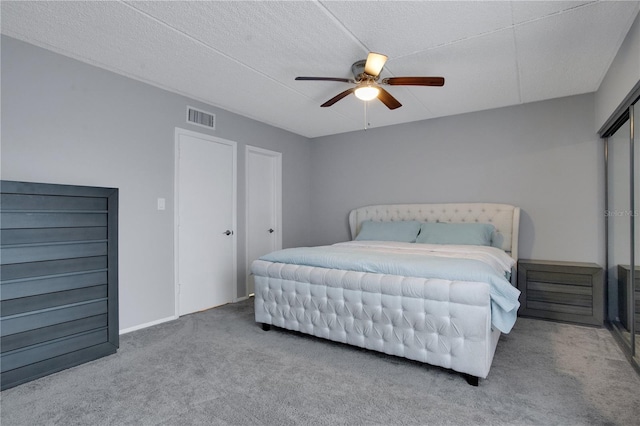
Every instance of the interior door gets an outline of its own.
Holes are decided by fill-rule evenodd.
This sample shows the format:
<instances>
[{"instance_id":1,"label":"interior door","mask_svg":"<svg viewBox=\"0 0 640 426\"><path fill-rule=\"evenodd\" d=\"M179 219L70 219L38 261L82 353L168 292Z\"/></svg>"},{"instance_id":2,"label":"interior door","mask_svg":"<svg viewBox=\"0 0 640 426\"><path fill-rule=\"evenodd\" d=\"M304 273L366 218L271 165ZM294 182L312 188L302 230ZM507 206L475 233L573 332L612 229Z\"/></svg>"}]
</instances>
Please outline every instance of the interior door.
<instances>
[{"instance_id":1,"label":"interior door","mask_svg":"<svg viewBox=\"0 0 640 426\"><path fill-rule=\"evenodd\" d=\"M180 129L176 129L177 160L176 165L177 229L177 308L179 315L183 315L232 302L236 294L236 143Z\"/></svg>"},{"instance_id":2,"label":"interior door","mask_svg":"<svg viewBox=\"0 0 640 426\"><path fill-rule=\"evenodd\" d=\"M247 294L254 293L253 278L250 273L250 266L253 261L263 255L282 247L281 216L281 153L253 147L247 145L245 159L246 163L247 229L246 245L247 249Z\"/></svg>"}]
</instances>

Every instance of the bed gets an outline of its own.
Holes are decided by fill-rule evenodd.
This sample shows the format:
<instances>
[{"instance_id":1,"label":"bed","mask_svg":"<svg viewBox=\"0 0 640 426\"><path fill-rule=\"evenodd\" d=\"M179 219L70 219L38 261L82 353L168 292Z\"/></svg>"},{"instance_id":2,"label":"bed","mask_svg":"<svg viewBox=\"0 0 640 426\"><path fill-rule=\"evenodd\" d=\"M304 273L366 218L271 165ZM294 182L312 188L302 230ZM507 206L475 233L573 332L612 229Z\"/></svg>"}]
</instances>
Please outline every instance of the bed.
<instances>
[{"instance_id":1,"label":"bed","mask_svg":"<svg viewBox=\"0 0 640 426\"><path fill-rule=\"evenodd\" d=\"M490 203L449 203L445 204L398 204L361 207L349 212L349 223L352 241L320 247L304 247L273 252L253 262L251 268L255 285L255 320L265 331L274 326L417 361L462 373L470 384L477 386L479 378L487 378L501 333L508 333L516 319L519 292L515 287L520 209L511 205Z\"/></svg>"}]
</instances>

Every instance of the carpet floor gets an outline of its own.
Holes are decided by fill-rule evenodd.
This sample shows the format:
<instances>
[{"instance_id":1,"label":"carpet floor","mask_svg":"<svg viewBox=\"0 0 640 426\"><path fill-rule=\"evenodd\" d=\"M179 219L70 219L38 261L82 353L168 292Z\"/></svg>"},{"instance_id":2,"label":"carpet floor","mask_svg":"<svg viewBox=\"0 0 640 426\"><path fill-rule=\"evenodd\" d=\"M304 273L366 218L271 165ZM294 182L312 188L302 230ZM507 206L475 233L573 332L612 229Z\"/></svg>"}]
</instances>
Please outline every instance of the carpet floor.
<instances>
[{"instance_id":1,"label":"carpet floor","mask_svg":"<svg viewBox=\"0 0 640 426\"><path fill-rule=\"evenodd\" d=\"M39 379L2 392L0 396L1 425L291 425L640 425L640 377L628 362L608 330L524 318L520 318L510 334L501 336L489 376L476 387L469 386L460 375L447 370L274 328L266 333L253 320L253 298L245 301L182 317L177 320L120 336L120 348L116 354Z\"/></svg>"}]
</instances>

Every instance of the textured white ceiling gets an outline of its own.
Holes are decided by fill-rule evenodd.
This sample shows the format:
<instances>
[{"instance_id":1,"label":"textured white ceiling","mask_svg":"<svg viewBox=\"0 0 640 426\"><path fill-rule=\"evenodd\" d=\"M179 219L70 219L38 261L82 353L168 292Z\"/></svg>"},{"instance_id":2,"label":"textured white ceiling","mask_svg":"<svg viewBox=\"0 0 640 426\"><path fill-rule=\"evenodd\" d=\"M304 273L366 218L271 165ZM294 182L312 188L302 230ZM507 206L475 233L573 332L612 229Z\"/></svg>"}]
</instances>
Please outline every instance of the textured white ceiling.
<instances>
[{"instance_id":1,"label":"textured white ceiling","mask_svg":"<svg viewBox=\"0 0 640 426\"><path fill-rule=\"evenodd\" d=\"M404 106L391 112L377 99L368 104L367 118L371 128L596 91L640 8L639 1L417 1L289 1L285 2L225 1L168 2L142 1L21 2L1 1L1 32L6 35L308 137L314 137L362 129L366 121L363 103L351 95L327 109L319 105L350 86L339 82L294 81L296 76L327 76L351 78L350 66L373 50L390 56L381 76L444 76L445 87L386 87Z\"/></svg>"}]
</instances>

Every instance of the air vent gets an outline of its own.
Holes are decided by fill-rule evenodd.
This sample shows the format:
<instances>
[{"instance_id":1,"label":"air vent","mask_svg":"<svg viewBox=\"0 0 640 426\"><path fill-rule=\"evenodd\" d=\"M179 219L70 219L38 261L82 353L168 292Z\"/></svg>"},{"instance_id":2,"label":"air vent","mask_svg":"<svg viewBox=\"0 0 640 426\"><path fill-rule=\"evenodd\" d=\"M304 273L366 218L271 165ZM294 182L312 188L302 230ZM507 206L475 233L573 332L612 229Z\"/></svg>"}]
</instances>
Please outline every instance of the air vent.
<instances>
[{"instance_id":1,"label":"air vent","mask_svg":"<svg viewBox=\"0 0 640 426\"><path fill-rule=\"evenodd\" d=\"M196 109L191 107L187 107L187 122L193 124L197 125L211 129L215 129L215 114Z\"/></svg>"}]
</instances>

